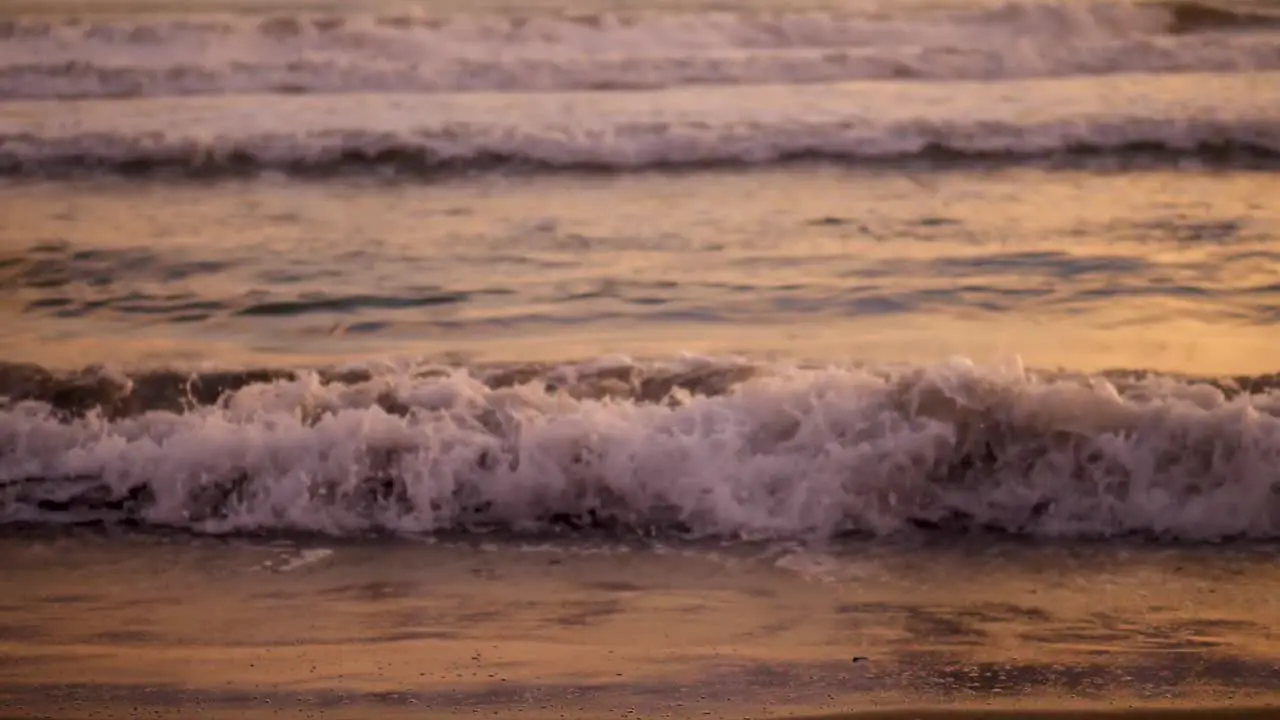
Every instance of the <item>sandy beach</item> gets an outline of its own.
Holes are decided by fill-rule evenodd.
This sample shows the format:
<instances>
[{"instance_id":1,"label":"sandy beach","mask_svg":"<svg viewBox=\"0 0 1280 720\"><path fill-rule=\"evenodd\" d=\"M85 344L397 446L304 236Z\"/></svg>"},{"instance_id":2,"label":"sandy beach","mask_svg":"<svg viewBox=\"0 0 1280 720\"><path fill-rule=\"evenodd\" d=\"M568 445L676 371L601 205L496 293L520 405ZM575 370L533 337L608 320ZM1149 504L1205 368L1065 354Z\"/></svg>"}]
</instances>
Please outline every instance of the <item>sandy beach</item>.
<instances>
[{"instance_id":1,"label":"sandy beach","mask_svg":"<svg viewBox=\"0 0 1280 720\"><path fill-rule=\"evenodd\" d=\"M543 542L219 540L173 536L43 532L3 540L0 597L0 701L9 717L511 717L652 717L1063 718L1270 717L1280 684L1277 591L1280 579L1266 547L1216 548L1212 564L1195 548L949 544L933 548L872 544L837 547L657 545L584 540Z\"/></svg>"}]
</instances>

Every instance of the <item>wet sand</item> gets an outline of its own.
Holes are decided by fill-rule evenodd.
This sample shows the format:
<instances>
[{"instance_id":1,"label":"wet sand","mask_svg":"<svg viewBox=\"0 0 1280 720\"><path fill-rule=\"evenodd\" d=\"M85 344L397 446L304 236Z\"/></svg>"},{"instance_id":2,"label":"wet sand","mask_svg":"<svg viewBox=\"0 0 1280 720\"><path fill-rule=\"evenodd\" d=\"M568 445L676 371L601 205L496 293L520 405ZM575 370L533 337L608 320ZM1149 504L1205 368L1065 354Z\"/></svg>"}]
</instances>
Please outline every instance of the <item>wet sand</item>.
<instances>
[{"instance_id":1,"label":"wet sand","mask_svg":"<svg viewBox=\"0 0 1280 720\"><path fill-rule=\"evenodd\" d=\"M1269 720L1277 716L1278 708L1267 706L1247 708L1213 707L1188 708L1155 707L1115 710L1091 708L1057 709L1016 708L999 710L985 709L944 709L918 708L884 711L874 711L798 718L795 720L1215 720L1219 718L1223 720Z\"/></svg>"},{"instance_id":2,"label":"wet sand","mask_svg":"<svg viewBox=\"0 0 1280 720\"><path fill-rule=\"evenodd\" d=\"M321 541L290 539L220 540L158 535L43 531L0 538L0 703L4 717L569 717L1068 718L1276 717L1280 700L1280 575L1273 548L1254 546L1189 548L1112 544L1052 545L982 541L848 544L829 548L631 544L601 541L495 542Z\"/></svg>"}]
</instances>

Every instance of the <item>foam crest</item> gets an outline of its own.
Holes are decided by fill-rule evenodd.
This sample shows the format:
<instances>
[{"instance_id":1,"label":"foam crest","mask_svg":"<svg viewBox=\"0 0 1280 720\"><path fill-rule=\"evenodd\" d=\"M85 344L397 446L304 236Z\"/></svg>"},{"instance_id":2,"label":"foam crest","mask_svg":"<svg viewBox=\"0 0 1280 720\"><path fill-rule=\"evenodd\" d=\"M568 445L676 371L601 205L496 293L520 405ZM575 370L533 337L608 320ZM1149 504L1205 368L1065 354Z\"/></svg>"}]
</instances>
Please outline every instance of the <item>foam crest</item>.
<instances>
[{"instance_id":1,"label":"foam crest","mask_svg":"<svg viewBox=\"0 0 1280 720\"><path fill-rule=\"evenodd\" d=\"M1157 4L1116 2L1084 4L1072 2L1015 4L961 11L909 11L879 16L813 12L657 12L571 16L560 15L356 16L205 17L135 21L93 19L8 21L0 26L0 97L11 99L186 95L249 92L327 93L380 90L409 92L526 91L671 87L689 84L806 83L878 78L991 79L1127 72L1247 72L1280 68L1275 49L1276 15L1190 3Z\"/></svg>"},{"instance_id":2,"label":"foam crest","mask_svg":"<svg viewBox=\"0 0 1280 720\"><path fill-rule=\"evenodd\" d=\"M224 64L157 65L143 61L68 60L57 62L24 62L0 67L0 96L15 99L174 96L238 93L289 93L515 91L630 90L699 85L808 84L864 79L989 80L1132 72L1174 73L1205 71L1239 73L1280 69L1280 58L1272 38L1208 38L1175 41L1155 40L1065 45L978 47L915 47L808 49L600 57L512 57L511 52L501 56L429 59L408 66L340 58L308 58L279 63L238 60Z\"/></svg>"},{"instance_id":3,"label":"foam crest","mask_svg":"<svg viewBox=\"0 0 1280 720\"><path fill-rule=\"evenodd\" d=\"M1050 537L1084 537L1138 534L1197 540L1231 537L1280 538L1280 490L1273 470L1280 458L1280 393L1157 376L1051 376L1015 369L982 369L961 360L935 367L805 369L690 358L670 365L640 365L623 360L518 373L449 368L379 371L345 381L312 373L242 385L213 404L111 417L100 412L69 416L37 399L11 401L0 416L0 518L7 522L123 521L203 532L276 531L423 533L481 529L518 532L593 530L719 537L827 537L844 533L891 534L918 527L947 532L980 529Z\"/></svg>"}]
</instances>

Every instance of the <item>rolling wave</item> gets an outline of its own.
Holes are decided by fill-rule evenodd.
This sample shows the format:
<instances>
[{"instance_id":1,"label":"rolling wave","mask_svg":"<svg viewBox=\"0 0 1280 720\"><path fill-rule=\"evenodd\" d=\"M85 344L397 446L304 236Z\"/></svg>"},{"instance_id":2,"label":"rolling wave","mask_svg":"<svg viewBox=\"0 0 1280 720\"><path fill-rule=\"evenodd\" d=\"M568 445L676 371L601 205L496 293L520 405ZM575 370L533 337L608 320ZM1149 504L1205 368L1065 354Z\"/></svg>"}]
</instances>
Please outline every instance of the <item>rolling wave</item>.
<instances>
[{"instance_id":1,"label":"rolling wave","mask_svg":"<svg viewBox=\"0 0 1280 720\"><path fill-rule=\"evenodd\" d=\"M844 534L891 534L918 529L946 532L989 531L1048 537L1105 537L1136 534L1174 539L1280 538L1280 381L1275 376L1209 380L1131 372L1090 376L979 368L962 361L931 367L807 368L696 358L646 365L615 357L578 365L487 367L386 366L317 372L273 370L195 374L161 370L128 376L95 370L60 376L32 366L0 365L0 523L128 523L212 533L275 531L420 533L489 530L509 532L596 531L729 538L829 537Z\"/></svg>"},{"instance_id":2,"label":"rolling wave","mask_svg":"<svg viewBox=\"0 0 1280 720\"><path fill-rule=\"evenodd\" d=\"M1010 162L1107 158L1273 165L1280 150L1280 72L1247 75L1143 76L953 84L860 82L846 84L695 88L623 93L407 94L276 96L265 113L258 96L148 99L131 102L127 114L112 100L14 102L0 120L0 174L11 176L122 175L172 174L205 177L267 173L325 176L368 173L398 173L415 176L497 169L630 171L756 165L808 159L855 164L908 160Z\"/></svg>"},{"instance_id":3,"label":"rolling wave","mask_svg":"<svg viewBox=\"0 0 1280 720\"><path fill-rule=\"evenodd\" d=\"M866 126L846 122L794 121L776 124L636 123L615 126L602 133L578 133L572 128L544 128L542 133L514 134L501 127L449 126L396 135L364 130L336 130L306 134L276 133L209 140L181 136L144 138L97 133L51 138L0 134L0 174L12 177L68 177L105 174L129 177L160 176L211 178L277 173L300 177L326 177L370 174L433 177L482 171L544 172L549 171L626 172L663 169L688 170L812 161L857 165L917 161L939 164L1049 162L1072 166L1079 162L1148 162L1175 164L1187 161L1241 167L1273 167L1280 158L1280 127L1268 120L1202 120L1170 125L1137 117L1083 122L1049 122L1034 125L986 121L956 122L917 120Z\"/></svg>"},{"instance_id":4,"label":"rolling wave","mask_svg":"<svg viewBox=\"0 0 1280 720\"><path fill-rule=\"evenodd\" d=\"M1013 3L993 8L862 16L824 12L796 13L724 12L519 16L284 16L256 18L16 20L0 23L0 99L193 95L260 92L308 93L367 92L549 91L672 87L691 84L807 83L890 78L949 80L1018 78L1134 72L1249 72L1280 69L1280 51L1274 31L1280 27L1280 15L1194 3Z\"/></svg>"}]
</instances>

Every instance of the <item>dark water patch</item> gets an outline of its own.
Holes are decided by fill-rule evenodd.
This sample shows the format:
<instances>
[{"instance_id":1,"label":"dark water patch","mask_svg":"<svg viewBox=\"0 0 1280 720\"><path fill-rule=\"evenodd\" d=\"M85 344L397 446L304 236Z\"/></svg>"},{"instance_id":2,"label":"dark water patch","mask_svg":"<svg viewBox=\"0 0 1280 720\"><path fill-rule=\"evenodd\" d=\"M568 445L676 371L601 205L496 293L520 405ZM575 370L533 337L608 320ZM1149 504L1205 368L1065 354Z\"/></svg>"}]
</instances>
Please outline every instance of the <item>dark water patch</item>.
<instances>
[{"instance_id":1,"label":"dark water patch","mask_svg":"<svg viewBox=\"0 0 1280 720\"><path fill-rule=\"evenodd\" d=\"M1129 237L1139 241L1158 242L1170 242L1189 245L1208 243L1223 245L1252 239L1248 232L1250 228L1248 221L1238 219L1193 221L1166 218L1136 222L1112 223L1107 229L1108 234Z\"/></svg>"},{"instance_id":2,"label":"dark water patch","mask_svg":"<svg viewBox=\"0 0 1280 720\"><path fill-rule=\"evenodd\" d=\"M1032 300L1050 297L1056 292L1051 288L1004 288L967 285L948 289L935 289L896 294L893 304L883 305L889 313L900 313L929 311L946 312L960 306L990 312L1004 312L1010 310L1014 302Z\"/></svg>"},{"instance_id":3,"label":"dark water patch","mask_svg":"<svg viewBox=\"0 0 1280 720\"><path fill-rule=\"evenodd\" d=\"M368 642L384 644L391 643L433 641L457 639L460 635L459 631L438 629L436 630L407 630L381 634L371 638Z\"/></svg>"},{"instance_id":4,"label":"dark water patch","mask_svg":"<svg viewBox=\"0 0 1280 720\"><path fill-rule=\"evenodd\" d=\"M277 39L296 38L304 32L304 23L299 18L287 16L278 16L261 21L258 26L259 31L263 34Z\"/></svg>"},{"instance_id":5,"label":"dark water patch","mask_svg":"<svg viewBox=\"0 0 1280 720\"><path fill-rule=\"evenodd\" d=\"M882 627L887 619L900 621L904 630L918 642L926 644L957 645L983 645L992 634L985 625L1008 623L1023 625L1029 623L1041 624L1053 622L1053 618L1048 612L1040 608L997 603L949 606L878 603L843 603L834 609L838 615L849 618L855 628Z\"/></svg>"},{"instance_id":6,"label":"dark water patch","mask_svg":"<svg viewBox=\"0 0 1280 720\"><path fill-rule=\"evenodd\" d=\"M1188 0L1181 0L1164 4L1170 11L1169 33L1178 34L1226 30L1261 30L1280 29L1280 12L1262 12L1258 6L1249 8L1231 7L1229 3L1213 4Z\"/></svg>"},{"instance_id":7,"label":"dark water patch","mask_svg":"<svg viewBox=\"0 0 1280 720\"><path fill-rule=\"evenodd\" d=\"M52 290L66 287L111 288L138 282L179 282L197 277L218 275L234 265L231 261L193 260L165 256L149 248L83 249L77 250L69 243L37 243L23 254L5 259L7 273L0 275L0 289L19 290ZM134 298L126 294L114 300L124 302L145 297Z\"/></svg>"},{"instance_id":8,"label":"dark water patch","mask_svg":"<svg viewBox=\"0 0 1280 720\"><path fill-rule=\"evenodd\" d=\"M213 260L199 260L194 261L168 262L157 268L157 274L163 281L176 282L203 275L219 275L234 264L230 262Z\"/></svg>"},{"instance_id":9,"label":"dark water patch","mask_svg":"<svg viewBox=\"0 0 1280 720\"><path fill-rule=\"evenodd\" d=\"M1093 642L1110 643L1133 650L1150 649L1175 650L1215 648L1231 644L1229 638L1221 637L1224 633L1245 637L1261 629L1257 624L1233 619L1216 620L1211 618L1187 619L1174 619L1154 622L1145 618L1120 617L1107 613L1092 613L1088 624L1075 623L1074 630L1067 631L1081 637L1093 637ZM1049 632L1047 637L1037 637L1040 641L1052 642L1051 637L1053 633Z\"/></svg>"},{"instance_id":10,"label":"dark water patch","mask_svg":"<svg viewBox=\"0 0 1280 720\"><path fill-rule=\"evenodd\" d=\"M1234 643L1227 640L1220 640L1199 638L1188 632L1179 632L1175 629L1168 630L1169 635L1162 631L1098 627L1090 625L1069 624L1060 629L1049 629L1018 634L1022 639L1047 646L1091 646L1096 649L1112 652L1179 651L1209 650L1229 646Z\"/></svg>"},{"instance_id":11,"label":"dark water patch","mask_svg":"<svg viewBox=\"0 0 1280 720\"><path fill-rule=\"evenodd\" d=\"M327 16L323 17L316 17L311 20L311 25L318 31L322 33L329 33L341 30L345 27L347 23L346 19L340 16Z\"/></svg>"},{"instance_id":12,"label":"dark water patch","mask_svg":"<svg viewBox=\"0 0 1280 720\"><path fill-rule=\"evenodd\" d=\"M1047 611L1042 608L1011 603L997 603L989 602L965 606L962 610L964 616L981 620L985 622L1050 622L1054 617Z\"/></svg>"},{"instance_id":13,"label":"dark water patch","mask_svg":"<svg viewBox=\"0 0 1280 720\"><path fill-rule=\"evenodd\" d=\"M604 592L615 593L642 592L649 588L627 581L592 581L583 583L583 587L590 590L595 590Z\"/></svg>"},{"instance_id":14,"label":"dark water patch","mask_svg":"<svg viewBox=\"0 0 1280 720\"><path fill-rule=\"evenodd\" d=\"M321 591L320 595L369 602L406 599L421 594L423 588L420 583L412 581L371 581L369 582L345 585L326 589Z\"/></svg>"},{"instance_id":15,"label":"dark water patch","mask_svg":"<svg viewBox=\"0 0 1280 720\"><path fill-rule=\"evenodd\" d=\"M196 314L205 317L228 310L228 306L222 302L193 299L189 293L158 295L134 292L118 297L104 299L96 303L85 303L86 315L88 310L107 309L127 315L162 316L174 316L181 317Z\"/></svg>"},{"instance_id":16,"label":"dark water patch","mask_svg":"<svg viewBox=\"0 0 1280 720\"><path fill-rule=\"evenodd\" d=\"M1129 256L1079 256L1059 251L1035 251L1031 252L1008 252L970 257L938 259L932 263L940 276L980 274L984 272L996 272L1045 275L1065 279L1077 279L1088 275L1145 276L1151 265L1142 259Z\"/></svg>"},{"instance_id":17,"label":"dark water patch","mask_svg":"<svg viewBox=\"0 0 1280 720\"><path fill-rule=\"evenodd\" d=\"M0 621L0 642L29 642L42 640L49 636L47 629L37 624L32 623L6 622Z\"/></svg>"},{"instance_id":18,"label":"dark water patch","mask_svg":"<svg viewBox=\"0 0 1280 720\"><path fill-rule=\"evenodd\" d=\"M1131 297L1207 298L1216 294L1207 288L1188 285L1127 285L1118 283L1106 287L1090 288L1070 293L1064 296L1061 301L1063 305L1081 301L1089 303L1110 298Z\"/></svg>"},{"instance_id":19,"label":"dark water patch","mask_svg":"<svg viewBox=\"0 0 1280 720\"><path fill-rule=\"evenodd\" d=\"M71 248L71 243L64 239L57 238L39 241L33 244L28 250L29 253L36 254L57 254L66 253Z\"/></svg>"},{"instance_id":20,"label":"dark water patch","mask_svg":"<svg viewBox=\"0 0 1280 720\"><path fill-rule=\"evenodd\" d=\"M37 299L30 302L24 307L24 312L38 312L44 310L57 310L61 311L76 304L75 299L64 297L50 297Z\"/></svg>"},{"instance_id":21,"label":"dark water patch","mask_svg":"<svg viewBox=\"0 0 1280 720\"><path fill-rule=\"evenodd\" d=\"M857 222L851 219L832 216L826 216L805 221L807 225L816 226L824 226L835 227L844 226Z\"/></svg>"},{"instance_id":22,"label":"dark water patch","mask_svg":"<svg viewBox=\"0 0 1280 720\"><path fill-rule=\"evenodd\" d=\"M213 313L195 312L189 313L178 313L167 318L168 322L176 324L191 324L204 322L209 320L214 317Z\"/></svg>"},{"instance_id":23,"label":"dark water patch","mask_svg":"<svg viewBox=\"0 0 1280 720\"><path fill-rule=\"evenodd\" d=\"M1246 227L1245 223L1241 221L1229 220L1223 221L1192 223L1183 223L1176 230L1176 239L1181 242L1210 242L1219 243L1226 242L1236 239Z\"/></svg>"},{"instance_id":24,"label":"dark water patch","mask_svg":"<svg viewBox=\"0 0 1280 720\"><path fill-rule=\"evenodd\" d=\"M460 624L483 625L503 618L506 614L502 611L496 610L468 610L450 616L450 619Z\"/></svg>"},{"instance_id":25,"label":"dark water patch","mask_svg":"<svg viewBox=\"0 0 1280 720\"><path fill-rule=\"evenodd\" d=\"M1252 621L1228 618L1197 618L1195 619L1185 620L1170 624L1173 628L1198 634L1211 635L1221 633L1244 634L1252 634L1267 631L1266 626Z\"/></svg>"},{"instance_id":26,"label":"dark water patch","mask_svg":"<svg viewBox=\"0 0 1280 720\"><path fill-rule=\"evenodd\" d=\"M1224 264L1245 263L1272 263L1280 265L1280 252L1262 249L1254 249L1236 253L1225 256L1223 260Z\"/></svg>"},{"instance_id":27,"label":"dark water patch","mask_svg":"<svg viewBox=\"0 0 1280 720\"><path fill-rule=\"evenodd\" d=\"M1105 646L1111 648L1123 645L1132 639L1130 635L1122 632L1104 630L1090 627L1078 628L1074 626L1069 626L1062 629L1053 629L1022 633L1019 636L1025 640L1047 645L1084 645Z\"/></svg>"},{"instance_id":28,"label":"dark water patch","mask_svg":"<svg viewBox=\"0 0 1280 720\"><path fill-rule=\"evenodd\" d=\"M128 596L124 599L101 602L104 610L135 612L141 610L159 610L176 606L182 602L182 595L170 594L150 593L152 594ZM144 529L128 526L117 528L103 525L90 530L78 529L84 532L92 534L99 538L104 537L114 539L148 537L158 539L165 536L161 534L153 534ZM67 533L79 530L70 526L65 526L56 530ZM187 540L196 540L196 536L187 536Z\"/></svg>"},{"instance_id":29,"label":"dark water patch","mask_svg":"<svg viewBox=\"0 0 1280 720\"><path fill-rule=\"evenodd\" d=\"M563 604L559 612L554 617L552 621L561 626L570 627L581 627L596 624L606 620L622 612L624 607L617 599L607 600L583 600L569 601Z\"/></svg>"},{"instance_id":30,"label":"dark water patch","mask_svg":"<svg viewBox=\"0 0 1280 720\"><path fill-rule=\"evenodd\" d=\"M879 294L862 289L855 297L778 297L768 303L774 310L786 313L809 313L842 314L852 316L866 317L902 314L920 310L922 302L927 299L924 293L905 293ZM953 293L944 293L949 297L954 297Z\"/></svg>"},{"instance_id":31,"label":"dark water patch","mask_svg":"<svg viewBox=\"0 0 1280 720\"><path fill-rule=\"evenodd\" d=\"M257 303L235 311L236 315L254 317L291 317L314 313L356 312L363 309L374 309L393 310L421 308L462 303L470 299L470 294L463 292L442 292L427 295L405 296L350 295L343 296L306 298L295 301L281 301Z\"/></svg>"},{"instance_id":32,"label":"dark water patch","mask_svg":"<svg viewBox=\"0 0 1280 720\"><path fill-rule=\"evenodd\" d=\"M67 604L90 604L99 602L104 598L100 595L82 593L60 594L41 594L37 596L38 601L42 603L56 604L60 605Z\"/></svg>"},{"instance_id":33,"label":"dark water patch","mask_svg":"<svg viewBox=\"0 0 1280 720\"><path fill-rule=\"evenodd\" d=\"M737 147L714 148L686 157L663 155L640 163L629 153L612 159L607 151L583 149L578 158L545 158L532 151L496 150L479 147L467 154L435 148L433 137L408 140L343 131L317 135L313 141L329 143L290 154L259 152L249 145L214 152L194 141L175 140L172 145L146 149L134 148L133 143L108 137L67 143L69 148L45 147L35 156L16 150L32 144L38 147L64 141L12 136L0 137L0 177L63 179L106 176L143 179L207 179L253 177L268 173L315 180L369 176L444 180L487 172L514 176L549 174L621 174L654 171L694 172L748 167L814 164L860 167L903 167L921 170L974 169L1030 166L1048 170L1170 168L1193 162L1202 167L1269 170L1280 166L1280 148L1265 140L1245 139L1256 131L1244 129L1236 140L1229 129L1215 128L1203 131L1216 139L1169 142L1154 139L1112 143L1071 141L1049 151L1039 146L988 151L968 147L963 139L931 141L913 151L856 151L842 147L820 148L808 143L792 148L781 147L768 154L741 155ZM100 142L105 146L100 152L82 150ZM271 147L296 141L283 136ZM270 138L252 138L253 143L267 144Z\"/></svg>"},{"instance_id":34,"label":"dark water patch","mask_svg":"<svg viewBox=\"0 0 1280 720\"><path fill-rule=\"evenodd\" d=\"M106 301L86 301L73 304L53 311L52 315L57 318L67 319L84 317L106 306Z\"/></svg>"},{"instance_id":35,"label":"dark water patch","mask_svg":"<svg viewBox=\"0 0 1280 720\"><path fill-rule=\"evenodd\" d=\"M1275 283L1256 287L1243 291L1251 294L1276 294L1280 293L1280 283Z\"/></svg>"},{"instance_id":36,"label":"dark water patch","mask_svg":"<svg viewBox=\"0 0 1280 720\"><path fill-rule=\"evenodd\" d=\"M960 221L954 219L943 217L938 217L924 217L917 221L917 224L923 227L943 227L961 225Z\"/></svg>"},{"instance_id":37,"label":"dark water patch","mask_svg":"<svg viewBox=\"0 0 1280 720\"><path fill-rule=\"evenodd\" d=\"M265 268L255 272L254 278L259 284L267 286L304 283L309 281L330 282L341 280L347 274L343 268L350 263L344 258L335 258L343 264L335 267L324 267L302 268L296 266L276 268Z\"/></svg>"},{"instance_id":38,"label":"dark water patch","mask_svg":"<svg viewBox=\"0 0 1280 720\"><path fill-rule=\"evenodd\" d=\"M136 630L114 630L95 633L90 638L91 642L110 645L155 645L160 643L164 638L152 632Z\"/></svg>"},{"instance_id":39,"label":"dark water patch","mask_svg":"<svg viewBox=\"0 0 1280 720\"><path fill-rule=\"evenodd\" d=\"M391 327L392 323L380 322L361 322L344 326L341 331L344 334L352 334L356 335L369 334L375 334L383 331Z\"/></svg>"},{"instance_id":40,"label":"dark water patch","mask_svg":"<svg viewBox=\"0 0 1280 720\"><path fill-rule=\"evenodd\" d=\"M919 642L935 643L944 646L966 645L973 646L984 646L988 641L990 634L978 625L962 617L946 614L941 614L920 610L908 611L903 620L903 629Z\"/></svg>"}]
</instances>

